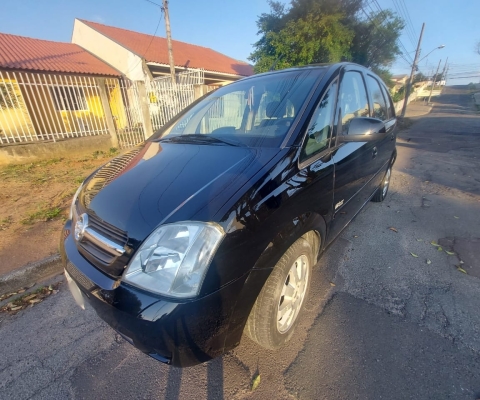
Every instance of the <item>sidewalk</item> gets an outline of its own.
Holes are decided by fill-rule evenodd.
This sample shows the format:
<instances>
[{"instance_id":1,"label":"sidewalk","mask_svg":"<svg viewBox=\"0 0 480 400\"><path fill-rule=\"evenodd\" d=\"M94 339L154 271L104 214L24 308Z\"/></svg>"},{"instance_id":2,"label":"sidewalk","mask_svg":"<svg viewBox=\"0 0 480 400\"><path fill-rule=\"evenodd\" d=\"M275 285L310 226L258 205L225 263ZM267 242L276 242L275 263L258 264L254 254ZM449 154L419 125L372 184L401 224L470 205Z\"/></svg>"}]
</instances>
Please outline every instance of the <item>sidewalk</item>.
<instances>
[{"instance_id":1,"label":"sidewalk","mask_svg":"<svg viewBox=\"0 0 480 400\"><path fill-rule=\"evenodd\" d=\"M433 106L429 105L428 105L421 100L416 100L418 101L413 101L407 105L407 110L405 115L407 118L416 117L428 114L431 110Z\"/></svg>"}]
</instances>

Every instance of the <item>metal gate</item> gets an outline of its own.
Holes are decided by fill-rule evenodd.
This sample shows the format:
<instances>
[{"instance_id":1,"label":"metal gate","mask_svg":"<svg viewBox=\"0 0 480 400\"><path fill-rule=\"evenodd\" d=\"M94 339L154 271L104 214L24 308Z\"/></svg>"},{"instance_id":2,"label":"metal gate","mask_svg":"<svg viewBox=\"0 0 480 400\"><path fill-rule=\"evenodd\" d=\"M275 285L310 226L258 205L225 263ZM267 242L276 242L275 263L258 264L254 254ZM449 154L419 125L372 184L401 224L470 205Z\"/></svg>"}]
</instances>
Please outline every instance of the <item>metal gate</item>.
<instances>
[{"instance_id":1,"label":"metal gate","mask_svg":"<svg viewBox=\"0 0 480 400\"><path fill-rule=\"evenodd\" d=\"M174 85L170 76L156 78L152 81L147 82L147 90L149 98L149 108L153 129L157 130L177 114L189 105L195 100L195 94L194 85L200 85L204 83L204 71L200 69L198 70L190 70L176 74L176 82Z\"/></svg>"},{"instance_id":2,"label":"metal gate","mask_svg":"<svg viewBox=\"0 0 480 400\"><path fill-rule=\"evenodd\" d=\"M120 148L127 148L137 145L145 140L145 132L138 83L124 78L118 79L110 79L106 80L107 92L110 98L109 102L119 144Z\"/></svg>"}]
</instances>

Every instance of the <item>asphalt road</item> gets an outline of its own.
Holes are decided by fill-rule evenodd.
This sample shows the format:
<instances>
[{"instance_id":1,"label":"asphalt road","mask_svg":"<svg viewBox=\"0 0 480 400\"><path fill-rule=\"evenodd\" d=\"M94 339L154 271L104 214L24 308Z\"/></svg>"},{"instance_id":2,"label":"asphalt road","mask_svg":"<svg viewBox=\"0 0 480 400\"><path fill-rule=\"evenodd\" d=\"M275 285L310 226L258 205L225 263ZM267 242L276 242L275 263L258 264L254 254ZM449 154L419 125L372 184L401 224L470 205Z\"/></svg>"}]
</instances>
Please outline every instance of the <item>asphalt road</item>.
<instances>
[{"instance_id":1,"label":"asphalt road","mask_svg":"<svg viewBox=\"0 0 480 400\"><path fill-rule=\"evenodd\" d=\"M263 350L245 337L239 347L223 357L206 364L182 370L163 365L141 353L122 340L89 309L82 311L74 303L65 285L60 291L43 302L14 316L0 315L0 399L123 398L200 399L474 399L480 398L480 257L480 175L480 117L472 112L471 98L463 87L447 87L430 114L416 118L411 130L401 133L398 143L399 156L395 166L390 191L384 203L368 205L323 257L315 269L312 288L300 325L288 346L276 352ZM252 378L259 373L261 381L255 392L250 390ZM431 240L456 254L451 256L432 245ZM461 273L455 265L461 265L468 274Z\"/></svg>"}]
</instances>

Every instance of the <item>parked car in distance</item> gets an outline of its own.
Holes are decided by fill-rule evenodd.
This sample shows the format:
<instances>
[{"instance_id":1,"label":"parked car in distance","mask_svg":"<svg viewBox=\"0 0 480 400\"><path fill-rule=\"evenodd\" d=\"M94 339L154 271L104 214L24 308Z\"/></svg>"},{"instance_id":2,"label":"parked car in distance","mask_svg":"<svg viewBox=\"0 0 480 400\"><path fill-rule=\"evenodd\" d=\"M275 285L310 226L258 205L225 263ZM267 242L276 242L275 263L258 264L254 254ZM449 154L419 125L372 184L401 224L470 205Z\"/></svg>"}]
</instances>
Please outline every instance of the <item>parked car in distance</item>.
<instances>
[{"instance_id":1,"label":"parked car in distance","mask_svg":"<svg viewBox=\"0 0 480 400\"><path fill-rule=\"evenodd\" d=\"M207 361L224 353L238 345L244 332L265 348L275 349L287 343L293 333L309 290L313 268L322 253L370 200L378 202L385 200L396 155L395 112L386 85L371 71L355 63L302 67L262 74L243 79L210 93L189 106L143 144L110 161L87 178L74 197L69 218L61 235L61 251L67 279L72 293L80 306L90 303L102 319L140 350L165 363L183 367Z\"/></svg>"}]
</instances>

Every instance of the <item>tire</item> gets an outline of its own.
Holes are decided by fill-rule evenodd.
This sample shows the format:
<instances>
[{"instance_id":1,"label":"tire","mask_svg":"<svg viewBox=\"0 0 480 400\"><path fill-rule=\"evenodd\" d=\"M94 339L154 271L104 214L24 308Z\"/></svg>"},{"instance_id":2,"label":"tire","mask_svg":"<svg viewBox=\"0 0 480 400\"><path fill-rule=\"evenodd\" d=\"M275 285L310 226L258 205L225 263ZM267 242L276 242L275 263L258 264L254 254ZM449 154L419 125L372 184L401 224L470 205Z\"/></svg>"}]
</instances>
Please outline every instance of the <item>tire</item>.
<instances>
[{"instance_id":1,"label":"tire","mask_svg":"<svg viewBox=\"0 0 480 400\"><path fill-rule=\"evenodd\" d=\"M388 192L391 176L392 167L390 166L389 166L386 172L381 184L375 193L371 200L371 201L376 202L381 202L385 199Z\"/></svg>"},{"instance_id":2,"label":"tire","mask_svg":"<svg viewBox=\"0 0 480 400\"><path fill-rule=\"evenodd\" d=\"M275 266L259 295L250 313L245 330L249 337L263 347L270 349L277 349L290 339L298 322L302 307L308 295L314 261L312 245L305 238L300 238L287 250ZM287 297L294 297L288 301ZM299 274L293 275L298 270ZM295 284L296 289L292 288Z\"/></svg>"}]
</instances>

